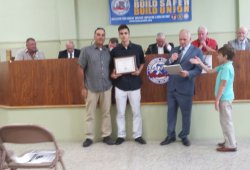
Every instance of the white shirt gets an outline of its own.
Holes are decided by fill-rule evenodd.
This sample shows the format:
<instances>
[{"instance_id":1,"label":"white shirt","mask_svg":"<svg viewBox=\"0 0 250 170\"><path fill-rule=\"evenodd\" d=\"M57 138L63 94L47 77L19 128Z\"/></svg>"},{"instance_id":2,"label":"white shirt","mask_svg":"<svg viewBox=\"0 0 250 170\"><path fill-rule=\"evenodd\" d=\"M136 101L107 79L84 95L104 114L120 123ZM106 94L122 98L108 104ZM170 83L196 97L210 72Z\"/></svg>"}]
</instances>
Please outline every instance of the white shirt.
<instances>
[{"instance_id":1,"label":"white shirt","mask_svg":"<svg viewBox=\"0 0 250 170\"><path fill-rule=\"evenodd\" d=\"M72 53L72 57L71 58L74 58L74 50ZM70 58L70 54L68 51L68 58Z\"/></svg>"},{"instance_id":2,"label":"white shirt","mask_svg":"<svg viewBox=\"0 0 250 170\"><path fill-rule=\"evenodd\" d=\"M164 47L159 47L157 44L158 50L158 54L164 54ZM172 48L171 45L168 44L166 48L167 48L168 51L171 51Z\"/></svg>"},{"instance_id":3,"label":"white shirt","mask_svg":"<svg viewBox=\"0 0 250 170\"><path fill-rule=\"evenodd\" d=\"M164 48L163 47L159 47L157 44L158 50L158 54L164 54Z\"/></svg>"},{"instance_id":4,"label":"white shirt","mask_svg":"<svg viewBox=\"0 0 250 170\"><path fill-rule=\"evenodd\" d=\"M37 50L33 55L34 56L31 56L27 49L23 49L25 50L22 50L18 52L17 53L15 57L15 60L38 60L45 59L44 53L40 51Z\"/></svg>"},{"instance_id":5,"label":"white shirt","mask_svg":"<svg viewBox=\"0 0 250 170\"><path fill-rule=\"evenodd\" d=\"M182 53L181 60L179 61L181 61L188 50L190 48L191 44L190 42L185 48L184 46L184 49Z\"/></svg>"}]
</instances>

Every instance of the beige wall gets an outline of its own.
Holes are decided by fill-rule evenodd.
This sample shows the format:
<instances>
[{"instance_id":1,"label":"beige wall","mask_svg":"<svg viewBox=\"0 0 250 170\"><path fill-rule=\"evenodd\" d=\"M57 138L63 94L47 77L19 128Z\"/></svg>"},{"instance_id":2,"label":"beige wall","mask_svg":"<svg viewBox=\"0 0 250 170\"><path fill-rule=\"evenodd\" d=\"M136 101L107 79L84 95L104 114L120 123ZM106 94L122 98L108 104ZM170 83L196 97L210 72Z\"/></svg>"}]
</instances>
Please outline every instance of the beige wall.
<instances>
[{"instance_id":1,"label":"beige wall","mask_svg":"<svg viewBox=\"0 0 250 170\"><path fill-rule=\"evenodd\" d=\"M38 124L47 128L54 133L58 140L73 141L82 141L84 138L84 125L85 107L76 107L74 108L53 108L21 109L0 109L0 125L23 123L29 123ZM223 138L219 121L219 113L215 111L213 103L208 104L193 104L191 127L190 139L206 139ZM167 105L142 105L143 135L147 140L156 140L160 141L166 137L166 130L167 126L166 121L166 117ZM237 138L250 138L250 134L249 130L250 126L248 120L250 119L249 110L250 108L249 103L233 103L233 117ZM128 105L126 112L126 117L127 137L132 139L132 116L131 109ZM101 136L100 125L101 127L100 114L100 110L97 110L95 128L96 140L100 140ZM115 120L116 110L114 105L111 110L113 133L113 137L116 138L116 124ZM178 133L181 128L181 115L179 112L176 131Z\"/></svg>"},{"instance_id":2,"label":"beige wall","mask_svg":"<svg viewBox=\"0 0 250 170\"><path fill-rule=\"evenodd\" d=\"M117 36L117 26L109 25L108 1L104 0L23 0L0 0L0 21L1 25L0 30L0 49L13 48L24 48L26 38L33 37L37 40L39 49L45 52L46 58L56 58L59 50L64 49L66 40L71 39L75 40L77 48L91 44L93 36L93 32L95 28L100 26L105 28L107 33L107 42L110 37ZM203 25L207 27L209 32L209 36L216 39L220 47L229 40L235 38L235 31L239 24L245 24L250 28L246 15L249 4L249 0L192 0L193 18L191 22L169 23L162 23L130 25L131 33L131 40L142 45L144 49L151 43L155 41L155 36L157 32L166 32L168 40L178 45L178 33L180 29L185 28L189 29L193 34L192 38L196 39L196 31L198 26Z\"/></svg>"}]
</instances>

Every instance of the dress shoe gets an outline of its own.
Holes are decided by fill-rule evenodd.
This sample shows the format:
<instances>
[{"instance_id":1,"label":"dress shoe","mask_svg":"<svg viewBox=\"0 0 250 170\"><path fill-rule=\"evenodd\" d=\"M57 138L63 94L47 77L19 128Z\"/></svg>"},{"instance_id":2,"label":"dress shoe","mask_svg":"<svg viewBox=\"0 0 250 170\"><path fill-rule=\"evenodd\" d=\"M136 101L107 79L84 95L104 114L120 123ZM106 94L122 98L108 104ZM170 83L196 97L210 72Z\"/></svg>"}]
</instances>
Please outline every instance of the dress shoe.
<instances>
[{"instance_id":1,"label":"dress shoe","mask_svg":"<svg viewBox=\"0 0 250 170\"><path fill-rule=\"evenodd\" d=\"M220 147L216 149L217 151L222 152L233 152L237 151L237 148L230 148L224 147Z\"/></svg>"},{"instance_id":2,"label":"dress shoe","mask_svg":"<svg viewBox=\"0 0 250 170\"><path fill-rule=\"evenodd\" d=\"M94 142L90 139L86 139L83 143L83 147L88 147Z\"/></svg>"},{"instance_id":3,"label":"dress shoe","mask_svg":"<svg viewBox=\"0 0 250 170\"><path fill-rule=\"evenodd\" d=\"M146 144L146 141L141 137L139 137L135 139L135 141L141 144Z\"/></svg>"},{"instance_id":4,"label":"dress shoe","mask_svg":"<svg viewBox=\"0 0 250 170\"><path fill-rule=\"evenodd\" d=\"M177 140L176 139L175 137L169 138L171 137L166 137L165 140L164 140L159 144L162 145L167 145Z\"/></svg>"},{"instance_id":5,"label":"dress shoe","mask_svg":"<svg viewBox=\"0 0 250 170\"><path fill-rule=\"evenodd\" d=\"M112 137L108 136L103 138L103 143L106 143L108 145L113 145L114 143L114 141L110 138Z\"/></svg>"},{"instance_id":6,"label":"dress shoe","mask_svg":"<svg viewBox=\"0 0 250 170\"><path fill-rule=\"evenodd\" d=\"M220 142L222 143L218 143L217 146L221 147L225 147L225 142Z\"/></svg>"},{"instance_id":7,"label":"dress shoe","mask_svg":"<svg viewBox=\"0 0 250 170\"><path fill-rule=\"evenodd\" d=\"M116 140L115 144L118 145L122 144L125 140L124 138L118 137Z\"/></svg>"},{"instance_id":8,"label":"dress shoe","mask_svg":"<svg viewBox=\"0 0 250 170\"><path fill-rule=\"evenodd\" d=\"M182 144L186 146L190 146L191 144L188 138L186 137L187 138L182 138Z\"/></svg>"}]
</instances>

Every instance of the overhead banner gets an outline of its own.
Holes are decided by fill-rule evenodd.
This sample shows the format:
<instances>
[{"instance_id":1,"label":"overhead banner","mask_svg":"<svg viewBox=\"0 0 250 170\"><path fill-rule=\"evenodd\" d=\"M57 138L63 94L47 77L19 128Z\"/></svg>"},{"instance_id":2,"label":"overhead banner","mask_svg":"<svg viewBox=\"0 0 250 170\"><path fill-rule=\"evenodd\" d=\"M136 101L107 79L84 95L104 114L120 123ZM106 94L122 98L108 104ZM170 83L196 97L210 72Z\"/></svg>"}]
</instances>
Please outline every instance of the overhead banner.
<instances>
[{"instance_id":1,"label":"overhead banner","mask_svg":"<svg viewBox=\"0 0 250 170\"><path fill-rule=\"evenodd\" d=\"M192 0L109 0L110 20L110 25L129 24L140 24L149 23L170 22L175 22L192 21Z\"/></svg>"}]
</instances>

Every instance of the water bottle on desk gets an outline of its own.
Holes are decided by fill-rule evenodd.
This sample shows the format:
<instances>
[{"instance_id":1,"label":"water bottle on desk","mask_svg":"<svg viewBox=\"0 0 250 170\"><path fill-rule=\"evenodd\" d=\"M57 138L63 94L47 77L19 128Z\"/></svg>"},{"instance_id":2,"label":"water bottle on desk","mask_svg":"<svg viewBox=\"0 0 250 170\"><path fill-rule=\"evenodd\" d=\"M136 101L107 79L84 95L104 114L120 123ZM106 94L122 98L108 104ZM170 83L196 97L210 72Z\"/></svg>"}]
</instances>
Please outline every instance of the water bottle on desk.
<instances>
[{"instance_id":1,"label":"water bottle on desk","mask_svg":"<svg viewBox=\"0 0 250 170\"><path fill-rule=\"evenodd\" d=\"M6 61L9 62L7 61L11 62L14 61L15 57L12 57L12 53L11 49L7 49L6 52Z\"/></svg>"},{"instance_id":2,"label":"water bottle on desk","mask_svg":"<svg viewBox=\"0 0 250 170\"><path fill-rule=\"evenodd\" d=\"M10 49L6 49L6 60L7 62L10 61L11 55L11 50Z\"/></svg>"}]
</instances>

